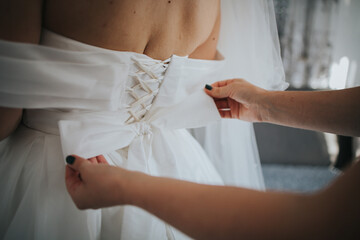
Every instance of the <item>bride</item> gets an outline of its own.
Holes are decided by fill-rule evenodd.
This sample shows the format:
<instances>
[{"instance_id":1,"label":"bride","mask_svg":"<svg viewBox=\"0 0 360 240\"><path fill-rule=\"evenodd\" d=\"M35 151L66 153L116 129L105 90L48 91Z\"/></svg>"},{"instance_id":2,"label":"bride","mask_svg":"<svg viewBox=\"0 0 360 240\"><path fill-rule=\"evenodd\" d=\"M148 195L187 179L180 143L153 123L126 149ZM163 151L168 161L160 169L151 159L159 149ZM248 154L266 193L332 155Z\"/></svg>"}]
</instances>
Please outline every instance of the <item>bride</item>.
<instances>
[{"instance_id":1,"label":"bride","mask_svg":"<svg viewBox=\"0 0 360 240\"><path fill-rule=\"evenodd\" d=\"M63 179L65 168L64 157L69 154L77 154L88 158L92 161L102 160L94 156L103 155L110 164L159 176L165 176L205 183L224 184L223 178L232 174L219 167L227 164L232 165L234 156L219 164L219 158L222 154L214 140L219 134L227 134L216 123L220 118L214 103L202 90L205 84L240 75L265 88L284 88L276 40L272 24L273 13L265 0L232 1L204 0L172 0L160 1L116 0L102 1L36 0L32 2L4 0L1 4L0 39L0 120L1 124L0 161L0 239L188 239L185 235L142 210L131 206L82 211L78 211L67 194ZM246 153L242 161L258 161L252 126L243 124L245 146L240 148ZM251 171L246 181L251 183L253 179L261 183L261 173L250 164L245 168L237 170L239 175ZM204 129L196 129L192 132L211 155L214 165L199 144L186 129L208 126ZM249 187L262 187L257 183Z\"/></svg>"}]
</instances>

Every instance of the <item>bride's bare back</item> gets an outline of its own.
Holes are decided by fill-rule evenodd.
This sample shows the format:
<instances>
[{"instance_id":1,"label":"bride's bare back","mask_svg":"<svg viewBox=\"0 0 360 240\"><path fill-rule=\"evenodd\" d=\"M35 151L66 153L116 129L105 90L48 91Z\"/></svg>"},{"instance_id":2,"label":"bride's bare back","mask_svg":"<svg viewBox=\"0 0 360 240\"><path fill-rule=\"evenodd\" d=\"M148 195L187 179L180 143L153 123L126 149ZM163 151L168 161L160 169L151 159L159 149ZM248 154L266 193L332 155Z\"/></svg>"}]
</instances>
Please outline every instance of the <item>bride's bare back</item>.
<instances>
[{"instance_id":1,"label":"bride's bare back","mask_svg":"<svg viewBox=\"0 0 360 240\"><path fill-rule=\"evenodd\" d=\"M89 44L108 49L143 53L155 59L165 59L174 54L182 56L189 55L193 58L213 59L215 55L220 23L220 7L219 0L75 0L0 0L0 39L24 42L39 43L41 35L41 29L45 28L70 38ZM9 135L16 127L21 117L21 109L0 108L0 140Z\"/></svg>"},{"instance_id":2,"label":"bride's bare back","mask_svg":"<svg viewBox=\"0 0 360 240\"><path fill-rule=\"evenodd\" d=\"M43 2L39 0L0 0L0 38L18 41L38 42L42 26L70 38L93 45L114 50L132 51L146 54L154 58L161 59L167 58L173 54L180 55L190 55L200 46L206 42L207 48L207 54L202 53L202 58L210 58L214 57L219 25L215 23L219 20L219 0L105 0L47 0Z\"/></svg>"},{"instance_id":3,"label":"bride's bare back","mask_svg":"<svg viewBox=\"0 0 360 240\"><path fill-rule=\"evenodd\" d=\"M49 29L71 38L94 45L115 50L123 50L144 53L154 58L161 59L168 58L171 54L182 55L190 55L194 50L208 39L213 29L218 14L219 6L218 0L105 0L79 0L75 1L69 0L47 0L44 15L44 26Z\"/></svg>"}]
</instances>

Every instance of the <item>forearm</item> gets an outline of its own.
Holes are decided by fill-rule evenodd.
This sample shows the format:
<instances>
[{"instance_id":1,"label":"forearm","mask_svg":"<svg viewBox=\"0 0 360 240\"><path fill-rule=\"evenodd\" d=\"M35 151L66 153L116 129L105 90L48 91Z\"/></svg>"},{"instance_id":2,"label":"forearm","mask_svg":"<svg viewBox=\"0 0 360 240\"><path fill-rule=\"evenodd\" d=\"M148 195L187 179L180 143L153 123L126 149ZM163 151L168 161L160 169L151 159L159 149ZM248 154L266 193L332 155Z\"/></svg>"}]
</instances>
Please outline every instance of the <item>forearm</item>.
<instances>
[{"instance_id":1,"label":"forearm","mask_svg":"<svg viewBox=\"0 0 360 240\"><path fill-rule=\"evenodd\" d=\"M130 186L129 203L142 208L162 219L187 234L197 239L265 239L271 236L275 239L285 238L292 239L304 239L299 227L308 231L304 234L316 234L318 218L309 216L314 204L311 196L277 193L267 193L240 188L204 185L164 178L158 178L140 174L134 178Z\"/></svg>"},{"instance_id":2,"label":"forearm","mask_svg":"<svg viewBox=\"0 0 360 240\"><path fill-rule=\"evenodd\" d=\"M360 161L354 161L355 163L346 171L340 176L327 188L319 195L320 197L319 201L321 202L322 214L327 221L327 231L332 240L333 239L360 239L360 227L359 229L360 216Z\"/></svg>"},{"instance_id":3,"label":"forearm","mask_svg":"<svg viewBox=\"0 0 360 240\"><path fill-rule=\"evenodd\" d=\"M66 169L66 182L67 188L77 206L81 209L105 207L128 204L139 207L151 213L187 234L197 239L356 239L360 239L360 230L358 226L360 219L360 187L360 162L358 162L330 185L326 190L310 195L269 192L263 192L241 188L205 185L166 178L154 177L142 173L130 171L104 164L92 164L88 160L80 158L71 161L67 159L69 164ZM77 170L82 173L80 179Z\"/></svg>"},{"instance_id":4,"label":"forearm","mask_svg":"<svg viewBox=\"0 0 360 240\"><path fill-rule=\"evenodd\" d=\"M271 92L267 92L262 101L261 109L264 122L269 122L271 123L312 130L336 133L342 135L360 136L360 109L359 105L360 101L360 87L334 91L327 91L305 92L301 91Z\"/></svg>"},{"instance_id":5,"label":"forearm","mask_svg":"<svg viewBox=\"0 0 360 240\"><path fill-rule=\"evenodd\" d=\"M42 9L43 0L2 0L0 3L0 39L18 42L39 43L41 33ZM17 127L22 117L22 109L16 109L12 108L0 107L0 141L10 135Z\"/></svg>"},{"instance_id":6,"label":"forearm","mask_svg":"<svg viewBox=\"0 0 360 240\"><path fill-rule=\"evenodd\" d=\"M0 141L6 138L7 137L16 129L20 122L22 117L22 109L8 108L0 107Z\"/></svg>"}]
</instances>

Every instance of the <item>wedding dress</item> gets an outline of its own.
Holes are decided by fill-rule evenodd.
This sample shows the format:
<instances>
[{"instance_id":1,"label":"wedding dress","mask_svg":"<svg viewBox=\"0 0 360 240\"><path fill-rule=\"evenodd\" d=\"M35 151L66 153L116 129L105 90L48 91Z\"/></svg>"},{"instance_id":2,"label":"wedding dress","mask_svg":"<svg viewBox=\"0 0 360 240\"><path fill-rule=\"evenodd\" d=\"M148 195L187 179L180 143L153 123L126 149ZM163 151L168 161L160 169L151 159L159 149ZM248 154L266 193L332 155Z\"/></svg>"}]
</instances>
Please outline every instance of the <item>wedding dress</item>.
<instances>
[{"instance_id":1,"label":"wedding dress","mask_svg":"<svg viewBox=\"0 0 360 240\"><path fill-rule=\"evenodd\" d=\"M186 129L202 127L219 121L220 117L213 100L203 92L204 84L225 79L233 61L225 48L223 49L231 61L225 60L209 60L198 60L174 55L163 61L153 59L143 54L108 50L84 44L44 30L41 45L37 45L0 41L0 106L24 108L23 122L11 136L0 142L0 239L188 239L185 235L141 209L130 206L81 211L77 210L66 190L64 180L65 163L64 158L69 154L77 154L86 158L103 154L110 164L158 176L170 177L208 184L223 184L223 180L214 166L200 145ZM248 152L248 156L257 156L256 145L251 124L240 130L249 143L236 150ZM246 173L249 179L261 178L261 172ZM247 172L252 166L242 171ZM279 86L284 83L278 81Z\"/></svg>"},{"instance_id":2,"label":"wedding dress","mask_svg":"<svg viewBox=\"0 0 360 240\"><path fill-rule=\"evenodd\" d=\"M1 91L1 104L5 106L26 108L22 123L13 135L0 143L0 187L2 195L0 202L0 237L6 239L99 239L165 239L182 239L186 237L150 214L138 208L129 206L96 210L78 211L65 190L64 177L64 157L69 154L76 154L87 157L103 154L110 164L158 176L163 176L205 183L222 184L222 180L202 149L185 128L198 127L220 119L214 101L203 92L204 84L218 80L217 74L224 64L224 60L212 61L191 59L174 55L165 61L155 60L143 54L107 50L84 44L44 30L41 46L0 41Z\"/></svg>"}]
</instances>

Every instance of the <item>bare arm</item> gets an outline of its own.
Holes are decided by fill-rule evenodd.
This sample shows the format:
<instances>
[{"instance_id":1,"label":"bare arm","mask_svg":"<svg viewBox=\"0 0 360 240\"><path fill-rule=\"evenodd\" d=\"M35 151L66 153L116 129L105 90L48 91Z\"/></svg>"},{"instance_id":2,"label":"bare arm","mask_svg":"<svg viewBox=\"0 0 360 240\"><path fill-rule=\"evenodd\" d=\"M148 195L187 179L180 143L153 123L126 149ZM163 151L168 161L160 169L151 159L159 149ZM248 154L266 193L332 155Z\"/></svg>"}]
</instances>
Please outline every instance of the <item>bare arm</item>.
<instances>
[{"instance_id":1,"label":"bare arm","mask_svg":"<svg viewBox=\"0 0 360 240\"><path fill-rule=\"evenodd\" d=\"M0 107L0 141L4 139L10 135L17 127L21 120L22 116L22 109L10 108Z\"/></svg>"},{"instance_id":2,"label":"bare arm","mask_svg":"<svg viewBox=\"0 0 360 240\"><path fill-rule=\"evenodd\" d=\"M0 0L0 39L21 42L37 43L39 42L41 30L42 0ZM12 133L17 127L22 117L22 109L0 107L0 140L4 139Z\"/></svg>"},{"instance_id":3,"label":"bare arm","mask_svg":"<svg viewBox=\"0 0 360 240\"><path fill-rule=\"evenodd\" d=\"M303 92L305 91L294 92L290 91L286 92L268 92L265 98L264 106L263 121L300 128L334 133L344 135L351 135L360 136L360 87L341 90L329 91Z\"/></svg>"},{"instance_id":4,"label":"bare arm","mask_svg":"<svg viewBox=\"0 0 360 240\"><path fill-rule=\"evenodd\" d=\"M307 195L273 192L263 192L241 188L205 185L165 178L155 177L110 166L106 164L93 164L83 158L75 157L66 168L66 184L69 192L75 203L80 209L105 207L109 206L129 204L142 208L162 219L187 234L197 239L356 239L360 238L360 229L358 225L360 218L360 162L354 166L325 190L315 194ZM81 178L77 177L80 172Z\"/></svg>"},{"instance_id":5,"label":"bare arm","mask_svg":"<svg viewBox=\"0 0 360 240\"><path fill-rule=\"evenodd\" d=\"M316 204L316 197L282 193L266 193L242 188L218 186L205 185L171 179L151 177L146 175L142 176L134 175L129 188L130 203L144 209L162 219L195 239L268 239L270 235L272 239L306 239L307 234L319 234L312 225L316 219L311 219L311 212ZM306 234L301 236L300 226L306 230ZM299 235L295 234L300 231Z\"/></svg>"},{"instance_id":6,"label":"bare arm","mask_svg":"<svg viewBox=\"0 0 360 240\"><path fill-rule=\"evenodd\" d=\"M298 195L286 193L266 192L255 191L241 188L203 185L169 179L146 176L134 178L129 187L131 191L130 197L131 203L150 212L193 237L197 239L322 239L357 239L360 235L360 231L357 224L360 219L360 207L359 203L360 197L360 164L358 164L323 192L313 195Z\"/></svg>"},{"instance_id":7,"label":"bare arm","mask_svg":"<svg viewBox=\"0 0 360 240\"><path fill-rule=\"evenodd\" d=\"M240 79L234 79L215 83L212 90L206 90L207 93L214 98L222 117L229 118L236 118L247 121L260 122L268 122L293 127L334 133L344 135L360 136L360 87L342 90L306 92L304 91L269 91L256 87L245 81Z\"/></svg>"}]
</instances>

